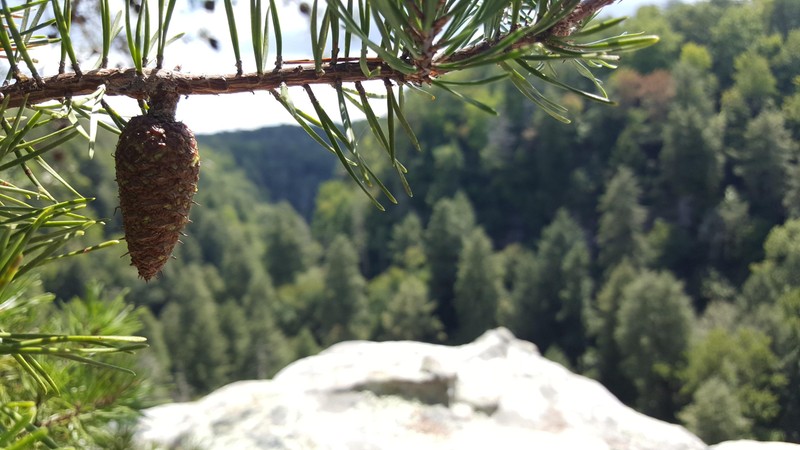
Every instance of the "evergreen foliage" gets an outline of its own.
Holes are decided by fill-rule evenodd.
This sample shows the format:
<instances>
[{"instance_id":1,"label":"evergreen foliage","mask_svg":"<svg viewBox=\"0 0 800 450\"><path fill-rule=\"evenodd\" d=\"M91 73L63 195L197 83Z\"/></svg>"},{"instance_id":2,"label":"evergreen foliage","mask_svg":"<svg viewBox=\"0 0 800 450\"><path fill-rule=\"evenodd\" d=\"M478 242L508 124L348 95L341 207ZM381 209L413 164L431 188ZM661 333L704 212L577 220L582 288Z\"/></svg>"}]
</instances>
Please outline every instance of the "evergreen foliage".
<instances>
[{"instance_id":1,"label":"evergreen foliage","mask_svg":"<svg viewBox=\"0 0 800 450\"><path fill-rule=\"evenodd\" d=\"M427 283L416 274L397 268L392 268L372 280L369 287L369 295L372 313L379 321L373 333L374 338L380 340L399 340L442 341L444 337L442 324L434 313L436 303L429 298Z\"/></svg>"},{"instance_id":2,"label":"evergreen foliage","mask_svg":"<svg viewBox=\"0 0 800 450\"><path fill-rule=\"evenodd\" d=\"M311 237L311 233L307 224L293 209L289 204L281 203L274 208L263 213L259 219L264 224L262 241L266 247L265 256L265 266L273 282L278 286L293 282L296 276L309 268L315 261L318 251Z\"/></svg>"},{"instance_id":3,"label":"evergreen foliage","mask_svg":"<svg viewBox=\"0 0 800 450\"><path fill-rule=\"evenodd\" d=\"M794 219L774 228L769 234L764 244L765 259L752 266L750 276L745 283L742 290L742 298L747 309L751 311L762 305L775 305L777 301L783 294L800 287L800 232L800 220Z\"/></svg>"},{"instance_id":4,"label":"evergreen foliage","mask_svg":"<svg viewBox=\"0 0 800 450\"><path fill-rule=\"evenodd\" d=\"M128 448L132 446L130 430L135 426L139 409L161 400L154 385L159 379L134 375L118 370L110 370L70 361L42 360L41 364L60 391L43 394L31 377L15 362L4 357L0 362L0 401L3 405L0 415L4 438L19 448L58 448L60 442L81 442L84 448ZM53 297L36 295L41 288L35 284L30 284L27 291L28 299L17 305L7 302L0 303L4 327L13 330L19 327L44 333L62 334L89 333L111 335L127 335L142 332L144 309L131 307L125 300L123 295L112 296L98 284L89 285L85 298L73 298L67 303L52 303ZM151 374L154 366L132 354L120 354L104 358L103 362L142 374ZM19 440L11 441L14 423L22 419L27 420L24 433ZM24 402L20 398L28 398L36 401ZM111 428L112 422L117 428L116 434ZM22 298L18 297L11 302L19 302Z\"/></svg>"},{"instance_id":5,"label":"evergreen foliage","mask_svg":"<svg viewBox=\"0 0 800 450\"><path fill-rule=\"evenodd\" d=\"M595 353L594 358L596 367L597 379L614 392L621 400L629 402L636 397L631 381L622 371L622 362L624 354L620 349L615 338L615 334L619 325L617 316L624 290L638 277L639 273L626 257L612 269L607 280L598 293L592 307L587 309L587 327L589 334L595 341Z\"/></svg>"},{"instance_id":6,"label":"evergreen foliage","mask_svg":"<svg viewBox=\"0 0 800 450\"><path fill-rule=\"evenodd\" d=\"M584 309L588 306L592 289L589 254L583 231L565 209L558 211L552 223L544 229L535 257L525 258L520 262L510 295L517 324L514 330L520 336L536 343L544 351L555 344L574 362L584 352L586 343L584 319Z\"/></svg>"},{"instance_id":7,"label":"evergreen foliage","mask_svg":"<svg viewBox=\"0 0 800 450\"><path fill-rule=\"evenodd\" d=\"M331 244L326 254L324 266L324 283L325 289L319 305L319 331L322 342L328 345L343 340L361 339L367 337L370 327L367 314L367 299L365 293L366 282L359 270L358 256L350 240L345 235L338 235Z\"/></svg>"},{"instance_id":8,"label":"evergreen foliage","mask_svg":"<svg viewBox=\"0 0 800 450\"><path fill-rule=\"evenodd\" d=\"M248 319L241 321L238 325L246 324L246 330L248 345L244 354L242 372L238 378L249 379L263 379L270 378L293 359L294 355L289 341L278 326L274 318L274 312L270 305L275 298L269 295L271 289L265 289L257 296L251 296L243 307ZM307 342L304 352L314 353L314 346Z\"/></svg>"},{"instance_id":9,"label":"evergreen foliage","mask_svg":"<svg viewBox=\"0 0 800 450\"><path fill-rule=\"evenodd\" d=\"M666 272L643 271L623 289L617 314L617 327L614 332L615 341L622 355L621 369L637 388L637 404L645 413L669 420L677 404L674 391L679 371L685 364L686 355L691 337L693 314L689 297L684 292L682 283Z\"/></svg>"},{"instance_id":10,"label":"evergreen foliage","mask_svg":"<svg viewBox=\"0 0 800 450\"><path fill-rule=\"evenodd\" d=\"M223 155L229 155L244 174L258 188L256 197L276 203L286 201L309 223L316 203L319 198L320 185L334 176L335 156L325 152L320 152L302 129L294 126L284 125L261 130L226 132L210 135L198 135L197 140L200 147L213 149ZM268 146L264 147L264 142L270 142Z\"/></svg>"},{"instance_id":11,"label":"evergreen foliage","mask_svg":"<svg viewBox=\"0 0 800 450\"><path fill-rule=\"evenodd\" d=\"M460 193L452 198L441 198L433 207L432 214L425 232L425 248L431 276L430 284L431 288L431 296L438 302L436 312L445 327L445 332L449 335L457 329L455 309L453 303L454 293L453 291L457 273L457 264L462 251L464 240L471 232L475 226L475 216L469 200L464 194Z\"/></svg>"},{"instance_id":12,"label":"evergreen foliage","mask_svg":"<svg viewBox=\"0 0 800 450\"><path fill-rule=\"evenodd\" d=\"M714 113L713 104L714 86L716 82L713 76L705 75L707 50L696 47L696 62L682 61L693 57L683 52L680 63L675 66L672 72L672 79L675 86L675 97L670 107L663 133L663 146L660 156L661 175L666 185L667 193L675 197L679 215L687 216L685 222L694 223L698 220L697 213L707 208L718 196L719 185L722 180L724 159L722 152L722 120Z\"/></svg>"},{"instance_id":13,"label":"evergreen foliage","mask_svg":"<svg viewBox=\"0 0 800 450\"><path fill-rule=\"evenodd\" d=\"M791 158L792 142L784 126L784 120L780 113L769 108L764 110L749 122L746 127L741 146L735 150L735 163L734 170L742 179L747 197L752 201L758 198L759 214L767 217L781 217L783 213L782 202L787 189L789 162Z\"/></svg>"},{"instance_id":14,"label":"evergreen foliage","mask_svg":"<svg viewBox=\"0 0 800 450\"><path fill-rule=\"evenodd\" d=\"M769 433L765 433L763 425L768 423L777 416L779 410L777 392L785 385L786 380L779 370L780 362L770 348L771 340L765 333L745 327L738 329L735 335L725 330L717 328L712 330L701 340L694 344L693 348L688 354L689 359L683 376L685 383L682 389L686 392L694 392L694 403L686 408L702 413L700 402L709 400L700 397L714 394L723 395L718 392L702 392L713 388L704 386L710 379L725 385L726 394L732 395L733 399L722 400L733 403L731 416L725 416L718 420L730 422L721 426L728 426L740 431L748 430L761 439L769 439ZM716 386L715 390L722 389Z\"/></svg>"},{"instance_id":15,"label":"evergreen foliage","mask_svg":"<svg viewBox=\"0 0 800 450\"><path fill-rule=\"evenodd\" d=\"M183 269L191 275L176 281L169 295L171 300L163 312L164 320L168 325L165 329L165 342L173 355L172 364L180 397L184 399L192 398L198 392L207 392L224 384L230 361L226 341L218 337L223 336L218 309L208 285L204 282L205 276L202 266L192 265Z\"/></svg>"},{"instance_id":16,"label":"evergreen foliage","mask_svg":"<svg viewBox=\"0 0 800 450\"><path fill-rule=\"evenodd\" d=\"M599 200L598 211L600 215L597 237L599 250L598 263L601 267L614 268L626 257L641 263L647 259L644 236L644 223L648 211L640 204L641 190L633 172L623 165L609 182L604 193Z\"/></svg>"},{"instance_id":17,"label":"evergreen foliage","mask_svg":"<svg viewBox=\"0 0 800 450\"><path fill-rule=\"evenodd\" d=\"M410 270L414 270L426 266L426 256L424 250L424 231L421 220L418 215L412 212L405 216L405 218L392 227L391 236L388 249L392 255L392 264Z\"/></svg>"},{"instance_id":18,"label":"evergreen foliage","mask_svg":"<svg viewBox=\"0 0 800 450\"><path fill-rule=\"evenodd\" d=\"M457 267L457 273L454 285L454 298L453 302L457 321L460 332L456 340L464 343L471 342L486 330L495 327L498 304L501 294L501 275L497 262L494 258L490 240L482 229L476 227L465 239Z\"/></svg>"},{"instance_id":19,"label":"evergreen foliage","mask_svg":"<svg viewBox=\"0 0 800 450\"><path fill-rule=\"evenodd\" d=\"M718 378L710 378L705 380L695 393L693 402L681 411L679 415L688 428L709 444L715 444L725 440L744 438L750 425L747 419L742 415L739 401L726 383Z\"/></svg>"}]
</instances>

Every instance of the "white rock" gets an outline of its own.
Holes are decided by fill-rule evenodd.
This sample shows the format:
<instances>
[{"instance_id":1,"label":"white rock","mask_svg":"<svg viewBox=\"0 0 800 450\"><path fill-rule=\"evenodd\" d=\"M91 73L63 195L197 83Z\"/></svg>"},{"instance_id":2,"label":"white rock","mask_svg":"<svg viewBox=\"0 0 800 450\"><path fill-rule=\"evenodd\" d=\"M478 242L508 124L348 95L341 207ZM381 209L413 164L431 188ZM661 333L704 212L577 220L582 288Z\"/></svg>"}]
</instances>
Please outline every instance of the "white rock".
<instances>
[{"instance_id":1,"label":"white rock","mask_svg":"<svg viewBox=\"0 0 800 450\"><path fill-rule=\"evenodd\" d=\"M737 441L730 441L710 446L708 450L800 450L800 445L781 442L763 442L748 440L739 440Z\"/></svg>"},{"instance_id":2,"label":"white rock","mask_svg":"<svg viewBox=\"0 0 800 450\"><path fill-rule=\"evenodd\" d=\"M623 405L598 383L575 374L540 356L533 344L516 339L509 331L502 328L488 332L472 343L455 348L415 342L347 342L335 345L320 354L292 363L271 380L237 382L222 388L196 402L164 405L146 410L137 433L138 441L172 447L194 443L206 449L326 449L361 450L473 449L706 450L706 445L682 427L651 419ZM718 447L714 450L746 450L736 448ZM758 450L785 450L776 448L762 447Z\"/></svg>"}]
</instances>

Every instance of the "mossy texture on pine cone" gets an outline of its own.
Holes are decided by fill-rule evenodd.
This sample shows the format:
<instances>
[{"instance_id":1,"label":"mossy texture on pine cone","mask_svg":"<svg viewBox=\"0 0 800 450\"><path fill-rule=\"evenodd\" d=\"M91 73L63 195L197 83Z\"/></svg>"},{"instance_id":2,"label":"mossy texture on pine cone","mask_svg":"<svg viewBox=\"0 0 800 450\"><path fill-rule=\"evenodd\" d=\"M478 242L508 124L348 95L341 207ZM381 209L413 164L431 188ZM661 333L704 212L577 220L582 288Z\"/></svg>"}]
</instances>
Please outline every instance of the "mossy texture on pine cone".
<instances>
[{"instance_id":1,"label":"mossy texture on pine cone","mask_svg":"<svg viewBox=\"0 0 800 450\"><path fill-rule=\"evenodd\" d=\"M149 280L161 270L171 256L182 230L189 220L189 212L199 179L199 157L196 141L190 129L182 123L159 116L146 115L132 118L120 136L116 150L116 176L119 189L119 197L125 235L132 262L142 279Z\"/></svg>"}]
</instances>

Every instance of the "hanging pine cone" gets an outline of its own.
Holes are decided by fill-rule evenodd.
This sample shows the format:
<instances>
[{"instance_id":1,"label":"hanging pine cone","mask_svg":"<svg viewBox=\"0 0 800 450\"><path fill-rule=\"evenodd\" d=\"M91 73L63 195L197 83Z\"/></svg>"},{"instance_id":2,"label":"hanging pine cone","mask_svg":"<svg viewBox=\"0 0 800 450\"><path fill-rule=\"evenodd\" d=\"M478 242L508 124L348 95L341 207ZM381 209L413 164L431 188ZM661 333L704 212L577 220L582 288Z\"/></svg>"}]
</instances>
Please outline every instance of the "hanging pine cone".
<instances>
[{"instance_id":1,"label":"hanging pine cone","mask_svg":"<svg viewBox=\"0 0 800 450\"><path fill-rule=\"evenodd\" d=\"M177 96L169 96L166 100L162 98L151 100L151 108L147 115L134 117L130 120L120 136L116 150L116 177L119 189L120 207L128 249L132 262L142 279L149 280L161 270L171 256L182 230L189 220L189 213L199 178L199 158L196 141L190 129L182 123L174 120L174 112L177 105Z\"/></svg>"}]
</instances>

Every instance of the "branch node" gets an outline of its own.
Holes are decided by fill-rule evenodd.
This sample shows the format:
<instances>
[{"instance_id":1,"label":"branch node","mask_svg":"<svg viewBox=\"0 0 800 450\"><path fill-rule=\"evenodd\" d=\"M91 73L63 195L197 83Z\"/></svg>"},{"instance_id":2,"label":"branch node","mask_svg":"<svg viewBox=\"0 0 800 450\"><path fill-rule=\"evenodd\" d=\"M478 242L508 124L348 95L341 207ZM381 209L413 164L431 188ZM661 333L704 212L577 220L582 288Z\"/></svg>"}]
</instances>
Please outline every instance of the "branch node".
<instances>
[{"instance_id":1,"label":"branch node","mask_svg":"<svg viewBox=\"0 0 800 450\"><path fill-rule=\"evenodd\" d=\"M149 97L148 101L149 105L148 115L157 117L171 121L175 121L175 115L180 97L177 88L177 83L169 73L162 74L157 71L153 71L144 82L149 89Z\"/></svg>"}]
</instances>

